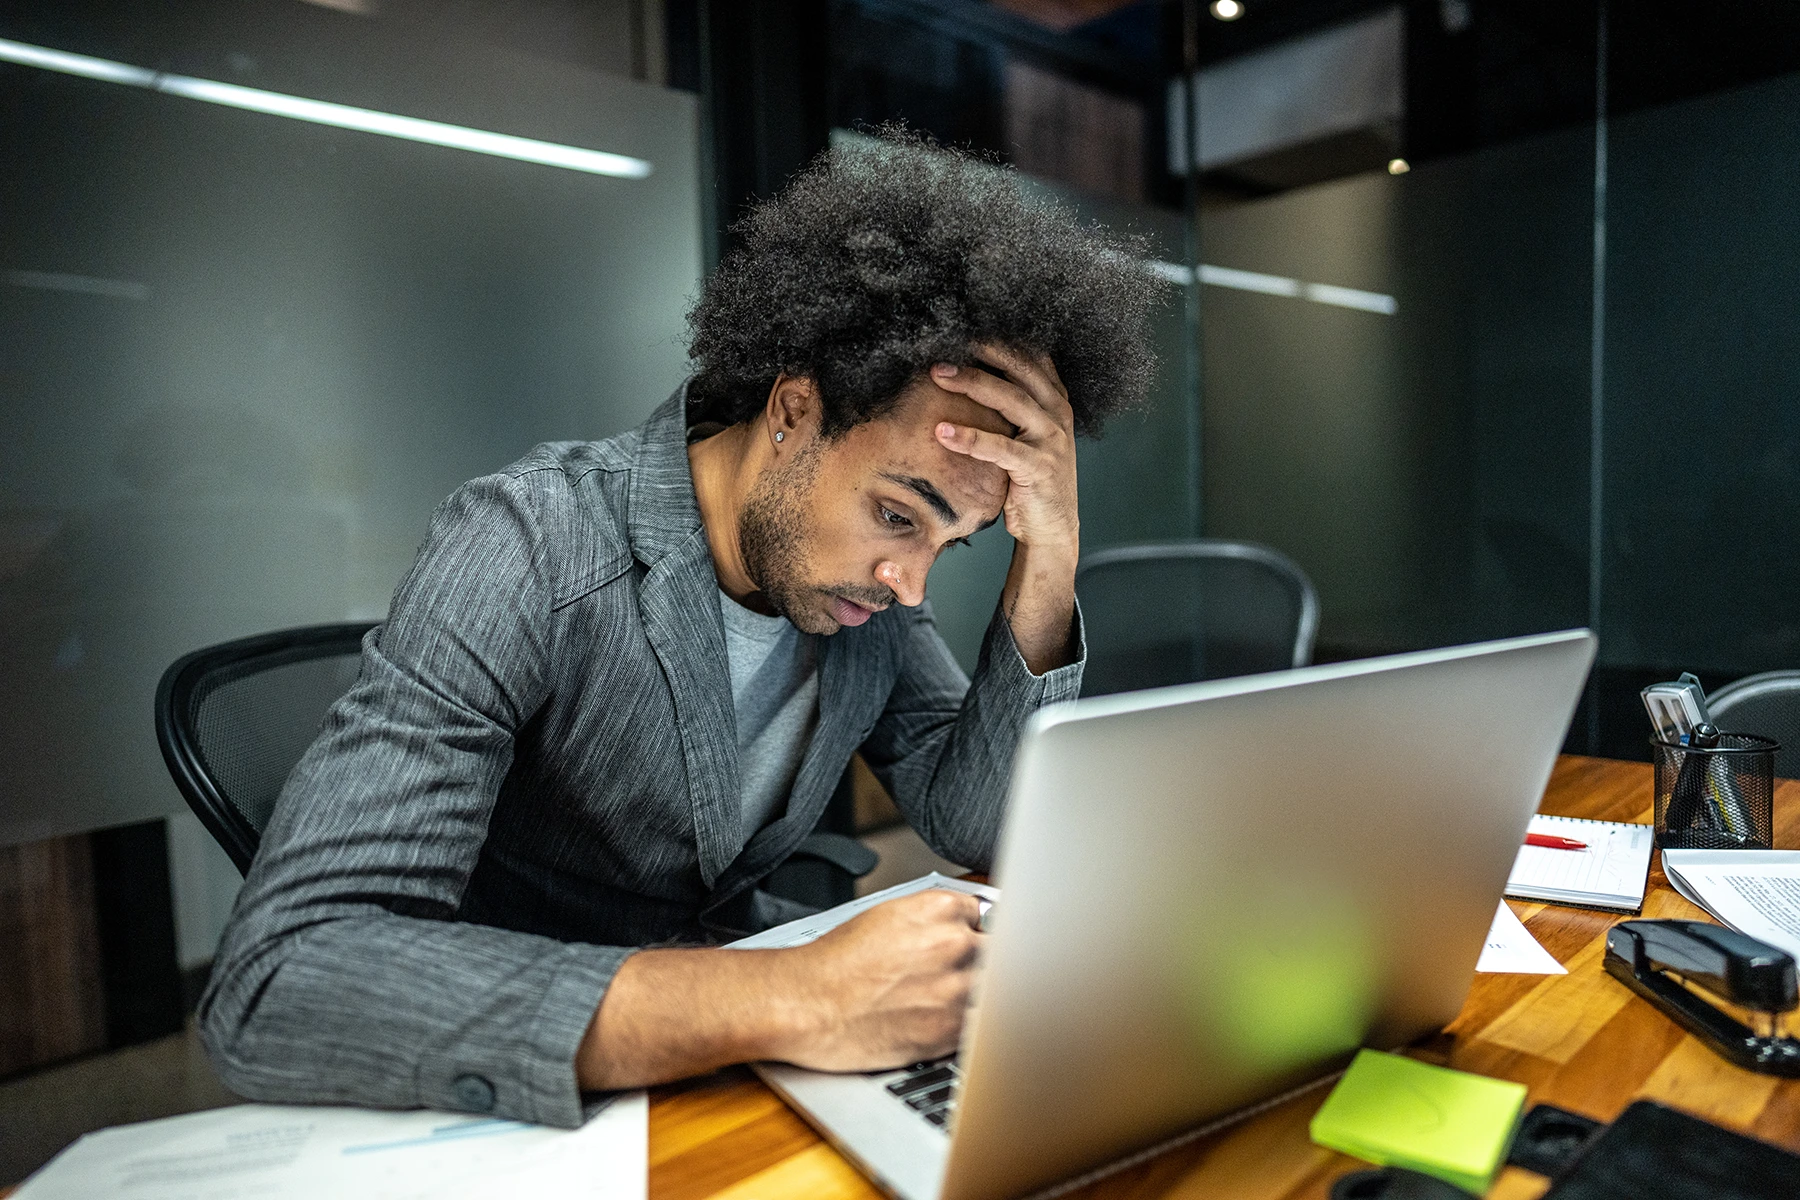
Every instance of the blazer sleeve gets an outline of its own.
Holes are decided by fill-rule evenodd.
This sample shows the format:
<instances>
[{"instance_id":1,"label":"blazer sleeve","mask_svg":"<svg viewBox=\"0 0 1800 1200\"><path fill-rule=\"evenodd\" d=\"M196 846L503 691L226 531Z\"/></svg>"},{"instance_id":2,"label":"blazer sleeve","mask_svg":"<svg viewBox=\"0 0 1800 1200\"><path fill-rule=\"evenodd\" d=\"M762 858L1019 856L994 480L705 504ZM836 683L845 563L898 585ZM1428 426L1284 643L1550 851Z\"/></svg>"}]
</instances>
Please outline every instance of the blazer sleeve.
<instances>
[{"instance_id":1,"label":"blazer sleeve","mask_svg":"<svg viewBox=\"0 0 1800 1200\"><path fill-rule=\"evenodd\" d=\"M962 670L939 634L928 602L907 613L898 678L883 712L860 751L910 824L939 856L982 871L991 865L1004 808L1014 754L1026 720L1038 707L1078 697L1087 653L1083 623L1078 604L1075 615L1076 661L1040 675L1033 675L1016 646L1010 626L998 605L986 632L972 682Z\"/></svg>"},{"instance_id":2,"label":"blazer sleeve","mask_svg":"<svg viewBox=\"0 0 1800 1200\"><path fill-rule=\"evenodd\" d=\"M513 735L546 698L552 627L539 493L506 474L466 484L439 507L418 559L397 593L388 620L365 639L359 681L334 707L283 791L221 942L199 1012L201 1037L225 1085L254 1100L478 1111L566 1128L581 1122L574 1063L578 1043L628 948L575 944L455 920L480 852L500 785L512 762Z\"/></svg>"}]
</instances>

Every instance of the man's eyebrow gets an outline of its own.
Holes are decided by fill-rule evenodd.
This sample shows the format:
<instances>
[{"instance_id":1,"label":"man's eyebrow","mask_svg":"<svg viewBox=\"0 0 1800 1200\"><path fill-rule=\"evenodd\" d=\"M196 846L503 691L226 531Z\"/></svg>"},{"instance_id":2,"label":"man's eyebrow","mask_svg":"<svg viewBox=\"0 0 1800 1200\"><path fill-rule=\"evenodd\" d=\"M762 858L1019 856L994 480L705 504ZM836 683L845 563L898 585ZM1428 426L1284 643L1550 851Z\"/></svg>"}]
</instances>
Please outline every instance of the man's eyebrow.
<instances>
[{"instance_id":1,"label":"man's eyebrow","mask_svg":"<svg viewBox=\"0 0 1800 1200\"><path fill-rule=\"evenodd\" d=\"M930 481L920 477L906 476L888 472L881 472L884 478L910 489L926 501L942 521L948 525L955 525L960 519L955 509Z\"/></svg>"}]
</instances>

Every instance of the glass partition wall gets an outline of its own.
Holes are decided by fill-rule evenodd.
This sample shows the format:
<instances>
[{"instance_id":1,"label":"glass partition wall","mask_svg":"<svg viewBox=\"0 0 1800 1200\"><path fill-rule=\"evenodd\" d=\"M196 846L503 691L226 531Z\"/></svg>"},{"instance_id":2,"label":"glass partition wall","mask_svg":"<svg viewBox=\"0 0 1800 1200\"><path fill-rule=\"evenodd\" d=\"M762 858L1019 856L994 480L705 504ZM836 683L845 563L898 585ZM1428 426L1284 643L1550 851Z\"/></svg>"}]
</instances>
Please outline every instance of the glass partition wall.
<instances>
[{"instance_id":1,"label":"glass partition wall","mask_svg":"<svg viewBox=\"0 0 1800 1200\"><path fill-rule=\"evenodd\" d=\"M833 6L833 119L839 126L898 118L1004 158L1088 218L1152 233L1176 290L1158 332L1164 380L1149 407L1082 451L1083 549L1196 534L1266 543L1293 557L1315 581L1323 605L1318 658L1340 659L1584 625L1600 632L1600 661L1568 748L1637 759L1648 754L1637 688L1691 669L1711 688L1754 671L1800 666L1800 312L1788 298L1800 276L1800 11L1764 0L1729 0L1702 10L1665 0L1345 2L1305 0L1067 5L1020 0L964 7L960 23L932 5L843 0ZM998 529L973 553L942 560L931 583L954 648L971 659L980 623L957 616L996 585L1007 552Z\"/></svg>"},{"instance_id":2,"label":"glass partition wall","mask_svg":"<svg viewBox=\"0 0 1800 1200\"><path fill-rule=\"evenodd\" d=\"M1322 599L1321 657L1347 657L1586 624L1600 633L1600 661L1568 746L1630 759L1648 754L1637 688L1694 669L1710 689L1749 672L1800 666L1800 566L1791 548L1800 532L1800 317L1788 297L1800 275L1800 228L1793 205L1800 163L1800 19L1791 7L1740 0L1709 6L1449 2L1400 8L1404 88L1386 170L1369 144L1365 170L1294 187L1271 187L1294 163L1291 148L1209 166L1208 130L1236 134L1231 105L1259 105L1244 64L1332 97L1332 113L1355 112L1363 82L1349 68L1320 72L1321 43L1382 20L1379 14L1278 41L1201 71L1200 101L1229 111L1198 120L1203 189L1197 236L1206 263L1301 282L1299 291L1229 276L1201 291L1204 531L1265 541L1285 549L1315 577ZM1392 309L1377 314L1306 303L1310 280L1392 295ZM1343 141L1324 120L1316 147Z\"/></svg>"},{"instance_id":3,"label":"glass partition wall","mask_svg":"<svg viewBox=\"0 0 1800 1200\"><path fill-rule=\"evenodd\" d=\"M605 437L635 425L683 379L683 315L703 270L698 103L625 48L643 29L643 0L558 4L158 0L130 6L76 1L9 8L0 19L0 928L0 1073L176 1029L237 892L237 873L185 807L156 748L151 705L160 673L183 653L233 638L297 625L381 618L440 501L462 481L497 470L544 440ZM66 910L70 943L41 923Z\"/></svg>"},{"instance_id":4,"label":"glass partition wall","mask_svg":"<svg viewBox=\"0 0 1800 1200\"><path fill-rule=\"evenodd\" d=\"M113 18L0 30L0 319L0 845L87 830L181 810L152 734L151 701L160 672L185 651L282 626L381 617L439 502L462 481L499 469L543 440L606 436L634 425L681 382L683 313L700 274L696 104L686 93L478 42L419 38L349 12L264 0L217 11L216 26L148 32ZM398 117L474 135L470 147L421 141ZM374 131L332 123L360 113L390 122Z\"/></svg>"}]
</instances>

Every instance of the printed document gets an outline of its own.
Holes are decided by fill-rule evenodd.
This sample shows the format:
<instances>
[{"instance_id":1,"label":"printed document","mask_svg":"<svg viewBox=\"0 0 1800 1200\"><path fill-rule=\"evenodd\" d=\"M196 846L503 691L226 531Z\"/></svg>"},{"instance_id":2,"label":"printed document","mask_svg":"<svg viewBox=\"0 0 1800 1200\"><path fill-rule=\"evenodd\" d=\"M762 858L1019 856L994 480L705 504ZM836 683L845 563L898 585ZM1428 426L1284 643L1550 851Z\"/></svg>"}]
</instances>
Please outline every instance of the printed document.
<instances>
[{"instance_id":1,"label":"printed document","mask_svg":"<svg viewBox=\"0 0 1800 1200\"><path fill-rule=\"evenodd\" d=\"M643 1200L647 1191L647 1099L643 1091L622 1095L596 1112L576 1131L503 1120L431 1111L390 1112L331 1106L244 1105L103 1130L80 1138L25 1183L13 1200L376 1200L475 1200L498 1196L527 1196L544 1200Z\"/></svg>"},{"instance_id":2,"label":"printed document","mask_svg":"<svg viewBox=\"0 0 1800 1200\"><path fill-rule=\"evenodd\" d=\"M1800 960L1800 851L1705 850L1664 849L1662 866L1671 884L1678 892L1726 925L1750 937L1773 945Z\"/></svg>"}]
</instances>

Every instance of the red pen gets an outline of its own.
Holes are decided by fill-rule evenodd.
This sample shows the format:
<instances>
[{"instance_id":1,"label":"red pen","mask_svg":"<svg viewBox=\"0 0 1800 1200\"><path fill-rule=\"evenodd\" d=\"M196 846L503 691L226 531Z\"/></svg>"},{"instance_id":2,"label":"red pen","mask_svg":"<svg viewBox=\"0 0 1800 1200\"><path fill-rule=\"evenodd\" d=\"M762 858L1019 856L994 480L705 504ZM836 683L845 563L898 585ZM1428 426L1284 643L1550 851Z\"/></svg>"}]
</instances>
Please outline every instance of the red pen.
<instances>
[{"instance_id":1,"label":"red pen","mask_svg":"<svg viewBox=\"0 0 1800 1200\"><path fill-rule=\"evenodd\" d=\"M1526 845L1565 850L1584 850L1588 848L1586 843L1564 837L1534 833L1528 833L1525 839Z\"/></svg>"}]
</instances>

